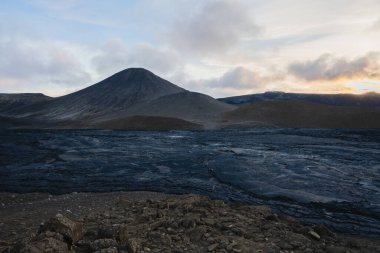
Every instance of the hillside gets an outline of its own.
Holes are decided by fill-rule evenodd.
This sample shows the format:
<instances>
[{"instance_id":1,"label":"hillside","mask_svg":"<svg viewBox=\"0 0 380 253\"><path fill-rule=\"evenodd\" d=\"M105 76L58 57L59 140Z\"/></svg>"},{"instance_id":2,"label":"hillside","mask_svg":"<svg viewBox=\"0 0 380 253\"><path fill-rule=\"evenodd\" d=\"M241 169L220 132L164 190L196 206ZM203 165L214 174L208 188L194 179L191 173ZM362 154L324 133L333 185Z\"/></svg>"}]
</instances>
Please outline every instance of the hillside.
<instances>
[{"instance_id":1,"label":"hillside","mask_svg":"<svg viewBox=\"0 0 380 253\"><path fill-rule=\"evenodd\" d=\"M52 98L40 93L26 93L10 94L0 93L0 113L8 111L16 110L21 108L30 106L34 104L48 101L52 100Z\"/></svg>"},{"instance_id":2,"label":"hillside","mask_svg":"<svg viewBox=\"0 0 380 253\"><path fill-rule=\"evenodd\" d=\"M207 121L219 119L222 113L235 109L236 107L219 101L209 96L200 93L192 92L183 92L164 96L157 99L135 107L128 111L128 114L136 115L152 115L170 117L181 118L194 121Z\"/></svg>"},{"instance_id":3,"label":"hillside","mask_svg":"<svg viewBox=\"0 0 380 253\"><path fill-rule=\"evenodd\" d=\"M371 107L380 108L380 94L376 93L368 93L360 95L352 94L310 94L296 93L274 92L264 92L266 93L253 94L231 97L217 99L220 101L231 104L235 105L239 105L271 100L280 100L301 101L317 103L332 105L344 106L348 106Z\"/></svg>"},{"instance_id":4,"label":"hillside","mask_svg":"<svg viewBox=\"0 0 380 253\"><path fill-rule=\"evenodd\" d=\"M335 106L299 101L288 101L274 100L272 101L263 101L250 104L244 105L233 111L225 113L224 120L224 125L233 125L239 124L242 126L261 126L280 127L303 128L380 128L380 109L359 107Z\"/></svg>"}]
</instances>

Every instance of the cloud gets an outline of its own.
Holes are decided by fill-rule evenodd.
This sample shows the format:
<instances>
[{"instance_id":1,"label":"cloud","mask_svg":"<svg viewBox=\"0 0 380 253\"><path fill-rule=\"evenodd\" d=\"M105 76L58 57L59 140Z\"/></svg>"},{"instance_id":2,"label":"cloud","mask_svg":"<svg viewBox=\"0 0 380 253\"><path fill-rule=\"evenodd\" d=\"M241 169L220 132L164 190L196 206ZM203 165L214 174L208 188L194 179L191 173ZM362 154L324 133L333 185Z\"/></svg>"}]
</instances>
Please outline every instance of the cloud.
<instances>
[{"instance_id":1,"label":"cloud","mask_svg":"<svg viewBox=\"0 0 380 253\"><path fill-rule=\"evenodd\" d=\"M380 18L379 18L373 23L372 28L372 30L376 31L380 31Z\"/></svg>"},{"instance_id":2,"label":"cloud","mask_svg":"<svg viewBox=\"0 0 380 253\"><path fill-rule=\"evenodd\" d=\"M61 1L39 0L30 0L30 4L31 3L53 16L57 19L76 22L80 24L94 25L100 27L111 28L115 26L115 15L106 15L112 11L116 14L119 9L116 10L110 5L105 2L99 2L94 5L94 1L88 0L67 0ZM121 3L115 3L115 5L119 5Z\"/></svg>"},{"instance_id":3,"label":"cloud","mask_svg":"<svg viewBox=\"0 0 380 253\"><path fill-rule=\"evenodd\" d=\"M190 90L194 90L208 94L209 94L215 97L221 97L254 93L263 92L270 90L283 90L282 83L284 76L280 73L275 71L269 75L264 74L258 71L253 71L243 67L237 67L232 69L231 69L217 78L213 78L197 80L188 80L184 82L185 87Z\"/></svg>"},{"instance_id":4,"label":"cloud","mask_svg":"<svg viewBox=\"0 0 380 253\"><path fill-rule=\"evenodd\" d=\"M131 48L129 48L122 42L118 40L111 40L99 51L97 55L93 57L92 62L97 72L104 75L110 75L129 67L143 67L159 74L166 74L164 75L172 74L180 69L183 65L180 57L175 51L165 48L157 48L147 44L141 44Z\"/></svg>"},{"instance_id":5,"label":"cloud","mask_svg":"<svg viewBox=\"0 0 380 253\"><path fill-rule=\"evenodd\" d=\"M2 52L2 56L0 60L0 75L2 79L13 80L18 83L28 83L32 86L34 83L47 84L62 84L67 86L74 85L82 85L91 80L90 75L84 70L85 69L69 47L62 45L57 45L52 42L45 41L10 39L0 40L0 52Z\"/></svg>"},{"instance_id":6,"label":"cloud","mask_svg":"<svg viewBox=\"0 0 380 253\"><path fill-rule=\"evenodd\" d=\"M142 44L133 49L130 55L130 62L133 64L139 65L157 72L162 73L171 73L177 70L183 66L181 59L178 53L172 50L165 48L156 48L151 46L147 44Z\"/></svg>"},{"instance_id":7,"label":"cloud","mask_svg":"<svg viewBox=\"0 0 380 253\"><path fill-rule=\"evenodd\" d=\"M104 45L96 55L92 58L91 62L95 69L98 74L107 75L115 73L124 69L128 66L128 50L124 43L119 40L110 40Z\"/></svg>"},{"instance_id":8,"label":"cloud","mask_svg":"<svg viewBox=\"0 0 380 253\"><path fill-rule=\"evenodd\" d=\"M330 54L325 54L314 60L310 60L305 62L297 62L289 65L288 70L290 73L298 78L308 81L333 81L341 79L355 79L361 78L376 79L380 78L380 53L376 52L370 52L364 56L354 59L347 59L343 57L335 57Z\"/></svg>"},{"instance_id":9,"label":"cloud","mask_svg":"<svg viewBox=\"0 0 380 253\"><path fill-rule=\"evenodd\" d=\"M242 40L252 38L258 33L259 28L254 22L247 6L241 1L215 0L207 2L196 14L183 17L172 27L168 33L168 37L172 46L183 53L187 52L201 54L220 53L228 50Z\"/></svg>"},{"instance_id":10,"label":"cloud","mask_svg":"<svg viewBox=\"0 0 380 253\"><path fill-rule=\"evenodd\" d=\"M241 89L254 88L260 86L267 81L263 79L265 79L257 73L249 70L243 67L238 67L227 72L219 78L214 79L210 79L204 82L204 85L211 87L224 87L222 88L232 87L236 89Z\"/></svg>"}]
</instances>

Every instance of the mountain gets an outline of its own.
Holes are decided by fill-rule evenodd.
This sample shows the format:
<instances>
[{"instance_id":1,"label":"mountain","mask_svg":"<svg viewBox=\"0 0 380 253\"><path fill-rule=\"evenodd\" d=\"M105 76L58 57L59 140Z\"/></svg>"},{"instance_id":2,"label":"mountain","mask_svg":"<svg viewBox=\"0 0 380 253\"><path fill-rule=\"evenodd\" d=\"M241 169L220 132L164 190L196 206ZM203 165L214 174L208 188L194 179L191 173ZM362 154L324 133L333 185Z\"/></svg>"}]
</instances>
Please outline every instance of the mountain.
<instances>
[{"instance_id":1,"label":"mountain","mask_svg":"<svg viewBox=\"0 0 380 253\"><path fill-rule=\"evenodd\" d=\"M351 106L336 106L300 101L278 100L272 100L270 101L261 101L254 103L243 105L235 110L225 113L224 118L224 125L229 127L233 126L246 127L269 127L302 128L380 128L380 109L376 108L359 107Z\"/></svg>"},{"instance_id":2,"label":"mountain","mask_svg":"<svg viewBox=\"0 0 380 253\"><path fill-rule=\"evenodd\" d=\"M105 122L129 118L138 115L168 117L181 119L209 125L211 121L217 121L224 112L235 109L235 107L216 100L209 96L202 94L188 91L169 82L142 68L131 68L122 71L100 82L82 90L60 97L22 107L11 109L4 109L0 116L8 117L8 119L16 118L20 120L32 120L35 122L44 122L47 127L81 128L96 127Z\"/></svg>"},{"instance_id":3,"label":"mountain","mask_svg":"<svg viewBox=\"0 0 380 253\"><path fill-rule=\"evenodd\" d=\"M0 94L0 128L96 128L156 130L184 129L189 130L193 129L229 127L286 127L341 128L380 128L380 94L372 93L358 96L344 94L330 95L272 92L228 98L217 100L204 94L189 91L161 78L149 71L141 68L131 68L119 72L89 87L67 95L55 98L51 98L40 94Z\"/></svg>"},{"instance_id":4,"label":"mountain","mask_svg":"<svg viewBox=\"0 0 380 253\"><path fill-rule=\"evenodd\" d=\"M220 98L219 101L235 105L239 105L258 102L260 101L277 100L282 100L301 101L317 103L332 105L343 106L352 106L371 107L375 107L380 108L380 94L376 93L367 93L362 95L346 94L311 94L295 93L273 92L266 92L264 93L247 95L231 97L224 98Z\"/></svg>"},{"instance_id":5,"label":"mountain","mask_svg":"<svg viewBox=\"0 0 380 253\"><path fill-rule=\"evenodd\" d=\"M130 68L117 73L106 79L96 84L76 92L50 100L45 103L41 103L31 107L20 110L13 110L12 114L21 117L30 117L52 121L73 120L79 120L85 118L99 116L112 112L125 110L134 105L155 99L162 96L185 91L185 90L155 75L151 72L147 70L138 68Z\"/></svg>"},{"instance_id":6,"label":"mountain","mask_svg":"<svg viewBox=\"0 0 380 253\"><path fill-rule=\"evenodd\" d=\"M126 112L130 115L153 115L167 117L183 118L183 119L202 122L219 119L221 114L227 111L230 111L236 108L236 107L219 101L211 97L204 94L188 91L167 95L135 107Z\"/></svg>"},{"instance_id":7,"label":"mountain","mask_svg":"<svg viewBox=\"0 0 380 253\"><path fill-rule=\"evenodd\" d=\"M40 93L30 93L8 94L1 94L0 92L0 113L5 112L10 110L14 110L33 105L34 104L49 101L53 98L44 95Z\"/></svg>"}]
</instances>

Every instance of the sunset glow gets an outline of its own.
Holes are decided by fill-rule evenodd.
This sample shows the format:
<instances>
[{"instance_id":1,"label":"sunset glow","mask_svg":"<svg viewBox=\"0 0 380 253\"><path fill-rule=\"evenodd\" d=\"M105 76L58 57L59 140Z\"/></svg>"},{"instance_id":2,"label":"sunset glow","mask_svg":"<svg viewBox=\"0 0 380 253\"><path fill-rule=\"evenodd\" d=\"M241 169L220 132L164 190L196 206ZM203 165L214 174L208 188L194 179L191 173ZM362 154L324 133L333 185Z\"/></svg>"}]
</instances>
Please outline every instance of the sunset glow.
<instances>
[{"instance_id":1,"label":"sunset glow","mask_svg":"<svg viewBox=\"0 0 380 253\"><path fill-rule=\"evenodd\" d=\"M316 93L355 93L380 92L380 1L375 0L323 1L302 0L236 1L228 0L176 1L164 0L154 1L142 0L130 1L114 0L108 1L72 0L58 1L36 0L4 0L0 12L0 93L41 92L53 96L60 96L89 86L121 70L131 67L143 67L187 89L219 97L269 91Z\"/></svg>"}]
</instances>

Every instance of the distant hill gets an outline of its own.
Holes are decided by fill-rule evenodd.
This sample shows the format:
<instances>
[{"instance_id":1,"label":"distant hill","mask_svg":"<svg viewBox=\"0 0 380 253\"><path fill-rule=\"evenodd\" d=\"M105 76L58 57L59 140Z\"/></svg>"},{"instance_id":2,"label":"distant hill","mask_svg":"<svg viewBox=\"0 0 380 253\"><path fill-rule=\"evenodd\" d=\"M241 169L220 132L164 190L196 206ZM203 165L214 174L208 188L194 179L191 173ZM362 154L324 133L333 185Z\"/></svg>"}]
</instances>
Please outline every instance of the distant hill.
<instances>
[{"instance_id":1,"label":"distant hill","mask_svg":"<svg viewBox=\"0 0 380 253\"><path fill-rule=\"evenodd\" d=\"M272 101L262 101L244 105L233 111L225 113L224 122L224 126L257 127L264 127L305 128L380 128L380 109L349 106L336 106L300 101L270 100Z\"/></svg>"},{"instance_id":2,"label":"distant hill","mask_svg":"<svg viewBox=\"0 0 380 253\"><path fill-rule=\"evenodd\" d=\"M258 102L261 101L276 100L280 100L301 101L318 103L331 105L344 106L376 107L380 109L380 94L376 93L368 93L360 95L348 94L311 94L295 93L273 92L266 92L264 93L247 95L231 97L224 98L220 98L219 101L235 105L239 105Z\"/></svg>"},{"instance_id":3,"label":"distant hill","mask_svg":"<svg viewBox=\"0 0 380 253\"><path fill-rule=\"evenodd\" d=\"M30 106L34 104L48 101L52 100L52 98L40 93L28 93L8 94L0 93L0 113L12 110L16 110L21 108Z\"/></svg>"}]
</instances>

